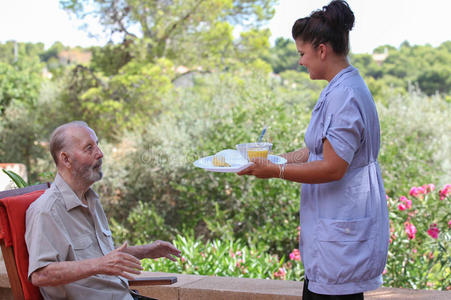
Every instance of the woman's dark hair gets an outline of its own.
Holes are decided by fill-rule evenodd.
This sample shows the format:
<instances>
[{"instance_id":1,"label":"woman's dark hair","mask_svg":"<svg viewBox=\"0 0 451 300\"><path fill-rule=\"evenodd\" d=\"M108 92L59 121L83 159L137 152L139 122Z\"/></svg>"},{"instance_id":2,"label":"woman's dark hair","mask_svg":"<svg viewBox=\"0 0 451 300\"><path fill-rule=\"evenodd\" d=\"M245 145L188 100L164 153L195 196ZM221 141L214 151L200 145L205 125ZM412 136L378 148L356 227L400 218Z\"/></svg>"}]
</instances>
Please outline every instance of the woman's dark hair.
<instances>
[{"instance_id":1,"label":"woman's dark hair","mask_svg":"<svg viewBox=\"0 0 451 300\"><path fill-rule=\"evenodd\" d=\"M313 11L309 17L298 19L294 24L292 30L292 35L294 40L300 39L303 41L312 43L313 47L315 48L322 43L330 43L335 53L347 55L349 51L349 32L353 27L355 18L353 13L346 1L340 0L334 0L320 10Z\"/></svg>"}]
</instances>

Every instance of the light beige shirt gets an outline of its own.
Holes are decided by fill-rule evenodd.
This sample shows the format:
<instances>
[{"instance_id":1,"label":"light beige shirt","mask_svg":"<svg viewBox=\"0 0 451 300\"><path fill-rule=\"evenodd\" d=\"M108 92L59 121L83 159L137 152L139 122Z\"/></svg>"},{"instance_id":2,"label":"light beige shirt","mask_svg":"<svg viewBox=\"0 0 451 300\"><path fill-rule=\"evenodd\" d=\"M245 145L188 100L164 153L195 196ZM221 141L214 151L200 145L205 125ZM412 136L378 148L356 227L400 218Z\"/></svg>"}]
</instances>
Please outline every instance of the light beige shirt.
<instances>
[{"instance_id":1,"label":"light beige shirt","mask_svg":"<svg viewBox=\"0 0 451 300\"><path fill-rule=\"evenodd\" d=\"M28 208L26 215L26 230L25 237L29 255L29 268L28 273L29 279L33 272L54 262L76 261L104 256L114 249L112 237L105 214L96 193L90 189L86 194L88 206L84 205L59 174L58 174L50 188ZM116 276L99 274L94 276L63 285L53 287L49 286L39 288L44 299L81 299L85 300L96 299L132 299L126 280Z\"/></svg>"}]
</instances>

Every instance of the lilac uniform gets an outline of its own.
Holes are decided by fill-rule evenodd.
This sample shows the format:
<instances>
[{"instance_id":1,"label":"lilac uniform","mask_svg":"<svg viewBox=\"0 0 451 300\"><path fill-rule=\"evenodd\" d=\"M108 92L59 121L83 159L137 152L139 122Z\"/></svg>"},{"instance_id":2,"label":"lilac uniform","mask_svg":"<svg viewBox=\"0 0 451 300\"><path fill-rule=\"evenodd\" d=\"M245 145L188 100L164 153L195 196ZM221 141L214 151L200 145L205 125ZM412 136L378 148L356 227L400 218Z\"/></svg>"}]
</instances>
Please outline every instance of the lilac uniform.
<instances>
[{"instance_id":1,"label":"lilac uniform","mask_svg":"<svg viewBox=\"0 0 451 300\"><path fill-rule=\"evenodd\" d=\"M369 90L356 68L349 66L338 73L322 92L312 114L305 138L305 142L309 150L309 161L323 160L323 140L327 139L338 156L345 160L349 165L344 177L337 181L319 184L302 184L301 191L300 220L301 229L300 240L300 249L306 276L309 280L309 289L314 293L339 295L358 293L378 288L382 283L382 273L386 264L389 240L389 225L386 198L381 172L377 159L380 146L380 128L375 103Z\"/></svg>"}]
</instances>

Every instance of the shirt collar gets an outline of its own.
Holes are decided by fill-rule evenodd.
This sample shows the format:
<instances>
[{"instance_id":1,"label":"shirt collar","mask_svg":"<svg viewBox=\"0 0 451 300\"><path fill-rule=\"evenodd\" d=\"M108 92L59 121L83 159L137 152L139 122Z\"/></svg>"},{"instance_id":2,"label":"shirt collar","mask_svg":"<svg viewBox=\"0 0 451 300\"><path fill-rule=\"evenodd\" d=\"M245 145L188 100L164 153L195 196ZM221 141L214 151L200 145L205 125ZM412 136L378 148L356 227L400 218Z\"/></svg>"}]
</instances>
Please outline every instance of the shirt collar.
<instances>
[{"instance_id":1,"label":"shirt collar","mask_svg":"<svg viewBox=\"0 0 451 300\"><path fill-rule=\"evenodd\" d=\"M350 64L349 66L343 69L338 73L333 78L326 87L325 90L327 92L335 86L342 82L347 76L356 71L358 70Z\"/></svg>"},{"instance_id":2,"label":"shirt collar","mask_svg":"<svg viewBox=\"0 0 451 300\"><path fill-rule=\"evenodd\" d=\"M59 191L62 195L62 198L67 210L68 211L76 207L81 206L86 207L71 188L65 181L61 175L58 172L52 185L54 185ZM96 193L90 188L89 188L85 195L86 195L88 203L92 201L90 200L98 197Z\"/></svg>"}]
</instances>

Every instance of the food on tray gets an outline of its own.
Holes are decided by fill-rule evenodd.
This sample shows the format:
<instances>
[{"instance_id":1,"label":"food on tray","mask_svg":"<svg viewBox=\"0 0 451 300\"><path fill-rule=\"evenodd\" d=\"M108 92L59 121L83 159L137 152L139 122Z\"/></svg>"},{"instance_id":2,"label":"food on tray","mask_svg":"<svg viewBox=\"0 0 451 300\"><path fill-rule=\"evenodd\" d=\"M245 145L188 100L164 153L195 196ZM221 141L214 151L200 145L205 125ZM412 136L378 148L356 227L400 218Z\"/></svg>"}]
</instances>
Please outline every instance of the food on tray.
<instances>
[{"instance_id":1,"label":"food on tray","mask_svg":"<svg viewBox=\"0 0 451 300\"><path fill-rule=\"evenodd\" d=\"M216 155L218 156L214 156L212 162L214 166L223 167L230 167L230 164L226 163L225 161L225 157L220 155Z\"/></svg>"}]
</instances>

